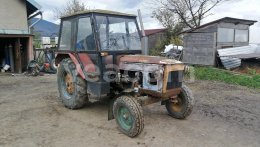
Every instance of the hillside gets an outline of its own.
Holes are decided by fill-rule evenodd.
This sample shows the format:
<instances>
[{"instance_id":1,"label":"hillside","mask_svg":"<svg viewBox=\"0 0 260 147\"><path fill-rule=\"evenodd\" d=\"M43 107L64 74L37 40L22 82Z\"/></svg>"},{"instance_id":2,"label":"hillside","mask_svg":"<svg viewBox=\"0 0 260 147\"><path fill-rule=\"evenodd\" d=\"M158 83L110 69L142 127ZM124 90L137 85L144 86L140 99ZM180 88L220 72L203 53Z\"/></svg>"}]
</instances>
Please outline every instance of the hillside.
<instances>
[{"instance_id":1,"label":"hillside","mask_svg":"<svg viewBox=\"0 0 260 147\"><path fill-rule=\"evenodd\" d=\"M35 25L33 26L33 30L34 34L37 33L41 33L39 34L43 37L57 37L59 32L59 25L56 24L45 20L40 20L40 22L39 22ZM31 24L38 20L38 18L33 18L30 20L30 24Z\"/></svg>"}]
</instances>

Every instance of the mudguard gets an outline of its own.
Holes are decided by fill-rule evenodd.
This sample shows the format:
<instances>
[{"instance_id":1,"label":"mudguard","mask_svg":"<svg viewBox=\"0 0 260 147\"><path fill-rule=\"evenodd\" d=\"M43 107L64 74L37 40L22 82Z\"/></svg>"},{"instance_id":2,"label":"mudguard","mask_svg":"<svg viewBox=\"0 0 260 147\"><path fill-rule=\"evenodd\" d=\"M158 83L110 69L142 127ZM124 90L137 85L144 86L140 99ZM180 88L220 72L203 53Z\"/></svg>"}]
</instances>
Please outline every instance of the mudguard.
<instances>
[{"instance_id":1,"label":"mudguard","mask_svg":"<svg viewBox=\"0 0 260 147\"><path fill-rule=\"evenodd\" d=\"M84 73L84 72L89 73L95 73L96 71L95 66L88 55L86 53L78 55L78 60L77 58L75 54L76 53L58 53L55 59L55 64L58 65L62 60L66 58L70 58L72 61L76 66L77 73L84 79L86 79L86 77ZM80 64L81 62L82 64L82 65ZM79 60L81 61L78 61Z\"/></svg>"}]
</instances>

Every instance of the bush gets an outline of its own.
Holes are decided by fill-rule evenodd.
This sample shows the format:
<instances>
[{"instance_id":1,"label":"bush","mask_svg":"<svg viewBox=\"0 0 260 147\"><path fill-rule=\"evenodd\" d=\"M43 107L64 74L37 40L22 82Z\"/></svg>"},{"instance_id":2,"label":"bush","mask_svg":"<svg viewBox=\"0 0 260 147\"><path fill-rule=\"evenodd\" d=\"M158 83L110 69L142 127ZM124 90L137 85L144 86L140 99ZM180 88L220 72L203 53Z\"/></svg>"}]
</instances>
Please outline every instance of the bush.
<instances>
[{"instance_id":1,"label":"bush","mask_svg":"<svg viewBox=\"0 0 260 147\"><path fill-rule=\"evenodd\" d=\"M165 48L165 45L167 45L166 41L157 41L157 42L154 48L149 49L149 55L154 56L160 56L161 54L161 52L163 52Z\"/></svg>"}]
</instances>

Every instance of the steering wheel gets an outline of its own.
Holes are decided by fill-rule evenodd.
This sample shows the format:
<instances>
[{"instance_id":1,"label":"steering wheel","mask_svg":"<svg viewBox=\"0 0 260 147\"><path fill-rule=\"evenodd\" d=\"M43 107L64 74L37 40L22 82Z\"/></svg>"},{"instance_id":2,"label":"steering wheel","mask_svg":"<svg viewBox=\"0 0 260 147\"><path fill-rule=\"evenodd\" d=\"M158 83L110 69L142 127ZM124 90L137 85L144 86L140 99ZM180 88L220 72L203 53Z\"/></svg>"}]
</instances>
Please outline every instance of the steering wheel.
<instances>
[{"instance_id":1,"label":"steering wheel","mask_svg":"<svg viewBox=\"0 0 260 147\"><path fill-rule=\"evenodd\" d=\"M124 36L123 35L115 36L110 35L113 36L109 38L109 44L107 44L107 40L102 41L102 43L101 43L103 48L105 48L111 50L111 49L118 50L123 47L120 47L121 44L118 43L120 39L123 39L123 46L126 47L126 41Z\"/></svg>"}]
</instances>

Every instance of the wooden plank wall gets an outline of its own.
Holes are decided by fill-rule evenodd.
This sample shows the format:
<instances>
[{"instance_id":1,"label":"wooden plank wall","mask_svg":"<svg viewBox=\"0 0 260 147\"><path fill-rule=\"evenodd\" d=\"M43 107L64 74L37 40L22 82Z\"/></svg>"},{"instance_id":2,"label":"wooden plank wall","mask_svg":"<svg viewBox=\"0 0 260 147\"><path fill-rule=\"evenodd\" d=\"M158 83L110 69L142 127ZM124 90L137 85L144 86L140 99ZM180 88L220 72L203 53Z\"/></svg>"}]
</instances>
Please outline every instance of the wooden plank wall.
<instances>
[{"instance_id":1,"label":"wooden plank wall","mask_svg":"<svg viewBox=\"0 0 260 147\"><path fill-rule=\"evenodd\" d=\"M215 61L216 43L216 33L190 33L185 36L184 37L184 45L183 58L183 62L191 64L206 65L215 65Z\"/></svg>"}]
</instances>

